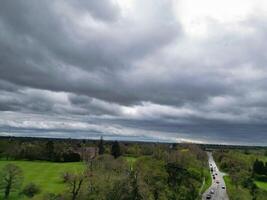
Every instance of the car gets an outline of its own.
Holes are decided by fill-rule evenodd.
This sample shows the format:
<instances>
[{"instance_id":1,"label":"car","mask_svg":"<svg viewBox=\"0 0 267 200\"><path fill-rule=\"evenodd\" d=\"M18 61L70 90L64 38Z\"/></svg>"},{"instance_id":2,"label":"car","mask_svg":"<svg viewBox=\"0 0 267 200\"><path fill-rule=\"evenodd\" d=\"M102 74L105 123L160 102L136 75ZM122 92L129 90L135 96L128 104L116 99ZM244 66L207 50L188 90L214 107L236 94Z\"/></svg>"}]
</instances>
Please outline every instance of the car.
<instances>
[{"instance_id":1,"label":"car","mask_svg":"<svg viewBox=\"0 0 267 200\"><path fill-rule=\"evenodd\" d=\"M225 186L222 186L222 189L225 189Z\"/></svg>"},{"instance_id":2,"label":"car","mask_svg":"<svg viewBox=\"0 0 267 200\"><path fill-rule=\"evenodd\" d=\"M210 194L214 194L215 192L212 188L210 191Z\"/></svg>"},{"instance_id":3,"label":"car","mask_svg":"<svg viewBox=\"0 0 267 200\"><path fill-rule=\"evenodd\" d=\"M207 194L206 199L211 199L212 195L211 194Z\"/></svg>"}]
</instances>

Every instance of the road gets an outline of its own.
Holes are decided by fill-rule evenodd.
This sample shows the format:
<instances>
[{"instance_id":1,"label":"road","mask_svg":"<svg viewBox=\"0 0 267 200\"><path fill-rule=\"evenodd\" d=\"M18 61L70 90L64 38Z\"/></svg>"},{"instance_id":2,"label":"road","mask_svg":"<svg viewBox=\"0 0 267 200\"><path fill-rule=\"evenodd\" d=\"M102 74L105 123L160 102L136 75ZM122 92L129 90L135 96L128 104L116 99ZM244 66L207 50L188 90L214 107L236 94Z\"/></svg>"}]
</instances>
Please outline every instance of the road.
<instances>
[{"instance_id":1,"label":"road","mask_svg":"<svg viewBox=\"0 0 267 200\"><path fill-rule=\"evenodd\" d=\"M208 152L208 155L209 167L213 167L213 172L209 171L211 172L212 184L208 190L203 194L202 199L203 200L204 200L208 199L207 196L213 189L214 193L215 194L211 194L211 198L209 199L215 200L229 200L226 190L228 188L223 189L222 186L226 187L225 185L224 178L223 180L224 173L220 172L214 160L211 152ZM212 178L213 173L215 176L215 179ZM219 183L215 183L218 181L219 181ZM216 173L218 175L215 175Z\"/></svg>"}]
</instances>

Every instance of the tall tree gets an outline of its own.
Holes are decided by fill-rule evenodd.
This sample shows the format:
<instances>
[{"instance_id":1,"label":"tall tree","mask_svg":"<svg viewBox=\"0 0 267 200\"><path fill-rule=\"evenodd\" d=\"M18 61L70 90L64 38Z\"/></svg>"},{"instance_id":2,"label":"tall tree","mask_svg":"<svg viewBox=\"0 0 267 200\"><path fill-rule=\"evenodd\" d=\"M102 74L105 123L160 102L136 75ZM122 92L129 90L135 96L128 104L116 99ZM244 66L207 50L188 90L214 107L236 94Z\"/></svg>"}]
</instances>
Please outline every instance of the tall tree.
<instances>
[{"instance_id":1,"label":"tall tree","mask_svg":"<svg viewBox=\"0 0 267 200\"><path fill-rule=\"evenodd\" d=\"M103 138L103 136L101 136L98 146L99 150L98 148L99 152L98 151L99 154L100 155L104 154L105 150Z\"/></svg>"},{"instance_id":2,"label":"tall tree","mask_svg":"<svg viewBox=\"0 0 267 200\"><path fill-rule=\"evenodd\" d=\"M120 142L116 141L112 144L111 153L114 157L115 158L117 158L122 155L119 143Z\"/></svg>"},{"instance_id":3,"label":"tall tree","mask_svg":"<svg viewBox=\"0 0 267 200\"><path fill-rule=\"evenodd\" d=\"M263 162L258 160L259 159L256 159L253 165L253 172L259 174L264 174L264 163Z\"/></svg>"},{"instance_id":4,"label":"tall tree","mask_svg":"<svg viewBox=\"0 0 267 200\"><path fill-rule=\"evenodd\" d=\"M22 184L23 176L22 170L17 166L13 164L7 164L3 169L1 173L0 186L0 190L4 191L4 199L8 199L10 192L14 191L20 188Z\"/></svg>"}]
</instances>

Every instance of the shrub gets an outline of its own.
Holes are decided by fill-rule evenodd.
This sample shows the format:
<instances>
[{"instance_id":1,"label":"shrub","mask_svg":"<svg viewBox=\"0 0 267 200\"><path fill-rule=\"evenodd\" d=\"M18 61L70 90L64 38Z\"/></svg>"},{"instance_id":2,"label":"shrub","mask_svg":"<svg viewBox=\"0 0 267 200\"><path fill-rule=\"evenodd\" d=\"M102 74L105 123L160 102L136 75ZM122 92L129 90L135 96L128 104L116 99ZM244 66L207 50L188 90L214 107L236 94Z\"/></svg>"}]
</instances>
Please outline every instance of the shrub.
<instances>
[{"instance_id":1,"label":"shrub","mask_svg":"<svg viewBox=\"0 0 267 200\"><path fill-rule=\"evenodd\" d=\"M42 200L64 200L64 198L61 194L47 193L45 195L44 193Z\"/></svg>"},{"instance_id":2,"label":"shrub","mask_svg":"<svg viewBox=\"0 0 267 200\"><path fill-rule=\"evenodd\" d=\"M38 185L37 187L37 185L33 183L28 183L30 184L26 185L22 191L22 193L26 196L31 198L32 197L39 193L40 193L40 189Z\"/></svg>"},{"instance_id":3,"label":"shrub","mask_svg":"<svg viewBox=\"0 0 267 200\"><path fill-rule=\"evenodd\" d=\"M62 179L64 183L68 182L70 178L71 174L68 172L64 172L62 175Z\"/></svg>"}]
</instances>

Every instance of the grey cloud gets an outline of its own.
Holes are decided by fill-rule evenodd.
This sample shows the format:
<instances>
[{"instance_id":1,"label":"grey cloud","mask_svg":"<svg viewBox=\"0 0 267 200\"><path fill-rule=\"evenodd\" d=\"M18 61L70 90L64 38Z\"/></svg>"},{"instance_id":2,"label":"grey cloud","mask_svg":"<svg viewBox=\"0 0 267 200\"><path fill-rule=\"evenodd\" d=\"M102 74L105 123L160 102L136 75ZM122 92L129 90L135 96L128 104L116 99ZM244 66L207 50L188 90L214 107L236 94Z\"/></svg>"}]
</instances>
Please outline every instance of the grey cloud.
<instances>
[{"instance_id":1,"label":"grey cloud","mask_svg":"<svg viewBox=\"0 0 267 200\"><path fill-rule=\"evenodd\" d=\"M40 5L34 2L20 3L5 2L2 8L1 25L4 31L1 42L2 46L1 53L2 60L1 77L17 84L22 84L26 86L52 90L57 91L68 91L80 93L115 102L136 102L140 100L136 95L132 95L129 91L125 83L120 80L120 76L118 70L122 69L127 70L132 67L132 63L143 58L169 43L173 40L180 31L180 24L167 25L161 18L161 10L156 10L151 18L142 20L142 18L138 21L123 19L116 23L106 24L104 30L99 30L95 28L85 28L86 34L80 34L79 26L73 21L69 17L67 13L63 16L59 16L52 3L45 1ZM147 10L142 10L144 15ZM16 16L12 15L15 11ZM125 84L126 88L121 87ZM13 73L17 70L17 74Z\"/></svg>"},{"instance_id":2,"label":"grey cloud","mask_svg":"<svg viewBox=\"0 0 267 200\"><path fill-rule=\"evenodd\" d=\"M78 13L84 10L90 13L92 16L101 20L107 21L111 21L115 20L119 17L120 13L120 11L118 5L108 0L96 1L90 1L82 0L78 1L70 1L69 3L74 6L76 7Z\"/></svg>"},{"instance_id":3,"label":"grey cloud","mask_svg":"<svg viewBox=\"0 0 267 200\"><path fill-rule=\"evenodd\" d=\"M162 138L167 137L216 142L220 140L231 142L231 136L236 143L240 137L248 137L254 129L259 143L266 131L266 65L266 46L264 42L267 38L266 25L266 15L259 13L237 22L223 24L211 19L205 37L194 38L188 35L175 15L171 1L135 1L133 11L124 14L119 5L111 1L59 1L53 2L45 0L41 2L29 1L4 1L0 6L0 117L11 111L16 115L22 112L25 116L30 114L57 115L54 120L59 121L63 118L64 123L81 121L85 124L78 124L77 130L70 128L73 132L72 136L85 135L81 127L87 127L88 132L105 135L109 132L115 135L122 130L137 137ZM43 128L48 133L70 131L56 125L53 129ZM25 134L32 127L24 127L20 133L19 127L15 127L18 134ZM16 121L16 117L9 117L6 122L11 124ZM41 135L42 130L32 126L37 135ZM87 124L97 124L98 128L90 129ZM38 119L49 125L47 117ZM242 143L248 143L247 139L242 139Z\"/></svg>"}]
</instances>

